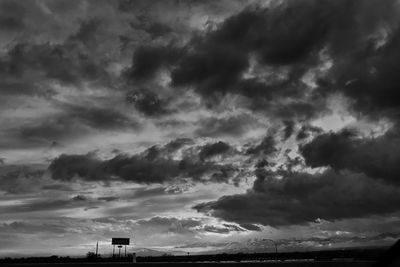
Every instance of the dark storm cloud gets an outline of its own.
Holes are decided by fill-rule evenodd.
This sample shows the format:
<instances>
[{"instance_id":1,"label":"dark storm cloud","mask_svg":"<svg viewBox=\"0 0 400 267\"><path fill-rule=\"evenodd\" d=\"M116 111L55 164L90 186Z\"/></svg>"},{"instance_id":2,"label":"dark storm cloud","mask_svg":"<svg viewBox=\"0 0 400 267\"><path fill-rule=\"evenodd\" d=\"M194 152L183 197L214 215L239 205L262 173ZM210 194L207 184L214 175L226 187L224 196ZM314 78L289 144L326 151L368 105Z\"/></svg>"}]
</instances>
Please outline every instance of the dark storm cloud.
<instances>
[{"instance_id":1,"label":"dark storm cloud","mask_svg":"<svg viewBox=\"0 0 400 267\"><path fill-rule=\"evenodd\" d=\"M52 178L59 180L70 180L75 176L84 177L89 180L100 180L106 178L102 175L100 179L101 172L100 168L100 160L90 153L86 155L62 155L57 158L53 160L48 169L52 172ZM98 173L93 173L97 170Z\"/></svg>"},{"instance_id":2,"label":"dark storm cloud","mask_svg":"<svg viewBox=\"0 0 400 267\"><path fill-rule=\"evenodd\" d=\"M277 151L276 146L276 142L273 135L268 135L267 136L263 138L259 144L252 146L247 149L246 154L251 155L270 155Z\"/></svg>"},{"instance_id":3,"label":"dark storm cloud","mask_svg":"<svg viewBox=\"0 0 400 267\"><path fill-rule=\"evenodd\" d=\"M273 177L258 178L253 188L244 194L224 196L216 201L198 204L194 207L197 211L207 213L213 216L241 224L246 223L256 223L273 226L278 226L309 223L314 221L318 218L331 221L347 218L353 218L379 214L386 214L400 210L397 204L400 199L399 194L399 189L372 179L362 174L348 173L339 173L328 169L323 173L314 175L306 173L287 173L281 180Z\"/></svg>"},{"instance_id":4,"label":"dark storm cloud","mask_svg":"<svg viewBox=\"0 0 400 267\"><path fill-rule=\"evenodd\" d=\"M159 217L136 221L136 225L150 230L158 228L170 233L235 234L246 231L263 231L261 225L282 226L356 218L363 222L367 216L382 216L399 211L400 141L398 125L379 137L364 137L348 130L328 134L312 125L312 119L319 118L324 126L330 119L324 120L332 96L342 96L357 119L369 114L374 119L387 117L396 125L399 119L400 55L399 5L397 0L284 0L242 8L249 2L207 1L152 1L142 0L100 1L34 1L27 3L0 0L0 39L4 45L0 57L0 106L5 106L0 150L8 158L5 165L0 158L0 189L8 195L37 193L33 197L0 207L0 213L35 216L78 208L88 210L98 206L111 207L108 213L117 216L129 214L138 219L168 212L179 213L178 208L195 204L195 210L238 224L211 225L206 219ZM203 204L220 193L216 187L205 193L202 186L186 195L181 187L199 183L238 183L247 178L256 179L253 186L245 193L223 197ZM99 155L117 146L135 150L138 143L163 142L167 137L188 136L195 139L177 139L165 145L155 145L140 153L129 155L117 150L112 158L101 158L96 153L74 154L99 148ZM85 181L97 190L113 181L131 186L130 182L142 184L141 188L126 188L117 196L110 192L90 198L75 189ZM48 168L51 178L43 176L45 170L7 169L9 161L39 160L48 156L57 155ZM38 159L24 159L39 145L59 142L63 144L38 153ZM303 241L325 245L331 242L342 242L339 238L308 238ZM256 141L259 131L270 127L274 129L263 139ZM16 224L2 228L25 231L29 226ZM53 193L70 194L64 198L45 198ZM305 159L297 156L293 137L300 143L299 152ZM138 130L144 131L133 139L124 140ZM329 167L308 173L308 167ZM127 200L134 200L135 205L125 206ZM59 149L73 154L59 155ZM234 146L220 140L230 140Z\"/></svg>"},{"instance_id":5,"label":"dark storm cloud","mask_svg":"<svg viewBox=\"0 0 400 267\"><path fill-rule=\"evenodd\" d=\"M373 178L382 179L399 185L400 167L398 163L400 160L400 137L397 126L383 135L375 138L361 138L357 137L356 133L347 130L337 133L327 133L318 136L311 141L300 148L301 153L305 159L306 164L312 167L316 167L329 166L338 170L348 169L357 172L361 172Z\"/></svg>"},{"instance_id":6,"label":"dark storm cloud","mask_svg":"<svg viewBox=\"0 0 400 267\"><path fill-rule=\"evenodd\" d=\"M229 94L237 94L246 97L250 102L247 108L257 110L268 110L277 117L290 118L294 117L309 118L319 111L324 110L319 104L323 99L316 98L313 102L304 102L302 99L307 88L301 79L310 68L317 63L317 53L325 43L330 27L329 5L324 6L317 1L289 1L274 8L267 8L251 7L228 18L215 29L202 36L195 37L188 45L188 51L177 64L171 75L173 85L178 87L185 86L191 86L204 98L215 103L214 99ZM249 55L255 55L255 59L258 65L271 67L269 77L263 79L257 78L244 78L243 74L250 68ZM277 99L293 99L285 105L277 104Z\"/></svg>"},{"instance_id":7,"label":"dark storm cloud","mask_svg":"<svg viewBox=\"0 0 400 267\"><path fill-rule=\"evenodd\" d=\"M330 31L327 40L327 44L333 65L327 76L320 81L318 93L324 93L340 92L354 100L351 108L369 115L376 115L375 111L397 110L399 105L398 83L399 57L398 48L400 37L398 28L399 24L398 15L398 1L387 1L383 4L378 1L346 1L329 1L332 15L328 17L330 21Z\"/></svg>"},{"instance_id":8,"label":"dark storm cloud","mask_svg":"<svg viewBox=\"0 0 400 267\"><path fill-rule=\"evenodd\" d=\"M400 96L399 90L400 80L397 74L400 69L400 54L397 49L400 44L400 30L395 30L389 33L388 39L385 44L378 48L370 47L365 48L365 51L360 51L341 61L336 64L331 74L331 81L334 85L326 86L326 91L339 91L345 95L355 100L355 104L353 108L374 116L374 112L390 111L394 111L397 118L400 104L399 100Z\"/></svg>"},{"instance_id":9,"label":"dark storm cloud","mask_svg":"<svg viewBox=\"0 0 400 267\"><path fill-rule=\"evenodd\" d=\"M65 107L69 118L74 119L80 120L86 125L99 129L110 129L123 128L131 126L133 127L137 126L129 117L111 108L79 106L70 105Z\"/></svg>"},{"instance_id":10,"label":"dark storm cloud","mask_svg":"<svg viewBox=\"0 0 400 267\"><path fill-rule=\"evenodd\" d=\"M298 132L296 136L296 140L301 141L299 140L303 140L309 137L314 133L319 134L323 132L323 131L321 128L312 126L310 125L303 125Z\"/></svg>"},{"instance_id":11,"label":"dark storm cloud","mask_svg":"<svg viewBox=\"0 0 400 267\"><path fill-rule=\"evenodd\" d=\"M59 44L39 44L19 43L9 50L8 55L0 61L0 75L2 78L2 92L10 94L38 94L40 91L37 83L43 83L43 79L55 80L70 85L78 85L82 82L87 81L94 81L107 79L108 75L98 62L89 56L86 52L81 50L78 45L73 43Z\"/></svg>"},{"instance_id":12,"label":"dark storm cloud","mask_svg":"<svg viewBox=\"0 0 400 267\"><path fill-rule=\"evenodd\" d=\"M95 41L96 33L101 29L99 28L104 27L100 18L92 18L91 19L82 21L79 28L77 32L71 36L70 35L70 40L77 41L82 43L87 46L92 44L90 42Z\"/></svg>"},{"instance_id":13,"label":"dark storm cloud","mask_svg":"<svg viewBox=\"0 0 400 267\"><path fill-rule=\"evenodd\" d=\"M218 43L223 43L227 45L231 43L235 44L238 48L247 52L254 51L258 53L262 61L269 64L286 64L293 63L306 56L312 51L313 47L321 41L325 33L326 25L323 19L323 14L318 14L317 8L304 1L301 3L290 1L287 8L279 8L271 10L267 8L246 9L237 15L228 18L216 32L211 35L210 39ZM308 17L310 19L304 22L304 17Z\"/></svg>"},{"instance_id":14,"label":"dark storm cloud","mask_svg":"<svg viewBox=\"0 0 400 267\"><path fill-rule=\"evenodd\" d=\"M91 106L84 106L61 103L57 106L62 109L60 113L35 121L27 122L26 125L22 126L18 129L11 130L11 132L17 132L17 136L26 141L28 140L35 141L46 140L51 142L62 139L77 138L84 136L94 129L97 130L114 130L125 129L140 130L141 126L138 122L124 114L112 108Z\"/></svg>"},{"instance_id":15,"label":"dark storm cloud","mask_svg":"<svg viewBox=\"0 0 400 267\"><path fill-rule=\"evenodd\" d=\"M199 155L202 160L204 160L210 157L212 157L218 155L224 154L231 150L232 149L230 145L224 142L220 141L219 142L211 144L207 144L202 147L200 151Z\"/></svg>"},{"instance_id":16,"label":"dark storm cloud","mask_svg":"<svg viewBox=\"0 0 400 267\"><path fill-rule=\"evenodd\" d=\"M23 7L14 2L10 1L4 1L0 3L0 29L7 31L19 31L24 29L25 24L24 20L24 16L26 11Z\"/></svg>"},{"instance_id":17,"label":"dark storm cloud","mask_svg":"<svg viewBox=\"0 0 400 267\"><path fill-rule=\"evenodd\" d=\"M120 179L133 182L147 184L169 182L176 178L188 178L200 182L228 182L233 176L237 169L231 165L227 165L201 161L198 157L189 153L180 160L173 159L169 153L171 152L169 144L163 147L154 146L141 153L130 156L120 154L108 160L102 160L97 158L95 154L77 155L62 155L52 161L49 167L52 175L53 179L68 181L74 178L84 179L90 181L110 181L114 179Z\"/></svg>"},{"instance_id":18,"label":"dark storm cloud","mask_svg":"<svg viewBox=\"0 0 400 267\"><path fill-rule=\"evenodd\" d=\"M8 193L9 194L21 194L32 193L41 191L40 187L43 183L42 178L45 172L44 166L28 166L10 165L4 164L0 166L0 190Z\"/></svg>"},{"instance_id":19,"label":"dark storm cloud","mask_svg":"<svg viewBox=\"0 0 400 267\"><path fill-rule=\"evenodd\" d=\"M84 11L81 4L68 3L60 0L55 3L35 1L29 2L1 1L0 10L3 20L0 27L10 27L19 32L18 36L2 31L1 38L6 43L0 59L0 94L14 102L20 96L39 96L48 100L59 93L55 85L60 84L64 86L68 86L70 90L78 90L89 85L97 85L100 89L112 87L110 83L111 79L108 67L110 57L99 48L108 45L100 42L98 36L103 36L99 32L105 29L101 19L96 17L83 20L77 19ZM92 2L85 2L90 6ZM99 3L105 7L104 2Z\"/></svg>"},{"instance_id":20,"label":"dark storm cloud","mask_svg":"<svg viewBox=\"0 0 400 267\"><path fill-rule=\"evenodd\" d=\"M288 8L278 8L271 11L267 8L249 8L225 20L217 30L211 32L204 37L197 37L192 40L194 49L179 62L178 66L172 73L172 83L177 86L186 85L195 85L199 93L206 96L215 93L220 93L224 94L230 90L242 90L235 84L247 82L241 79L241 74L249 67L249 52L257 53L260 62L275 65L295 63L312 52L314 47L322 40L325 32L326 24L322 19L323 15L318 13L318 9L303 1L301 5L291 2ZM263 92L268 94L267 86L262 86ZM304 16L309 18L306 22Z\"/></svg>"},{"instance_id":21,"label":"dark storm cloud","mask_svg":"<svg viewBox=\"0 0 400 267\"><path fill-rule=\"evenodd\" d=\"M195 52L183 58L180 62L179 67L172 72L172 82L174 86L195 85L199 93L206 96L217 92L225 93L227 89L235 84L239 78L240 73L248 67L248 61L247 56L236 52L236 48L218 44L209 44L206 42L204 46L194 50Z\"/></svg>"},{"instance_id":22,"label":"dark storm cloud","mask_svg":"<svg viewBox=\"0 0 400 267\"><path fill-rule=\"evenodd\" d=\"M133 104L136 109L143 114L149 116L157 116L166 115L172 112L166 108L167 101L161 99L154 93L150 91L145 89L139 90L134 90L127 93L126 97L126 101L131 104Z\"/></svg>"},{"instance_id":23,"label":"dark storm cloud","mask_svg":"<svg viewBox=\"0 0 400 267\"><path fill-rule=\"evenodd\" d=\"M195 36L184 48L185 53L175 54L173 47L167 47L174 60L165 59L164 53L165 47L146 47L154 56L150 59L133 58L132 68L136 68L136 72L152 75L157 69L166 64L173 66L171 74L172 84L177 87L185 87L190 86L207 100L213 100L230 93L245 96L251 101L249 109L269 109L275 116L289 119L293 117L309 118L325 109L321 96L338 90L355 99L359 109L381 109L387 107L392 108L397 106L396 87L398 54L396 48L400 37L396 29L397 20L396 1L388 1L382 4L378 1L330 1L303 0L305 1L286 1L269 8L249 7L225 20L212 30L208 30L205 34ZM312 101L302 101L307 88L302 81L305 73L318 64L318 57L323 48L332 60L333 66L326 77L322 79ZM272 67L270 71L284 78L277 79L272 76L265 81L257 78L244 78L243 74L250 67L249 58L252 54L259 65ZM388 31L388 41L378 48L379 38L378 33ZM289 104L281 105L273 101L280 99L293 99ZM138 56L146 57L147 51L138 52ZM286 72L282 72L282 66L286 68Z\"/></svg>"},{"instance_id":24,"label":"dark storm cloud","mask_svg":"<svg viewBox=\"0 0 400 267\"><path fill-rule=\"evenodd\" d=\"M145 31L150 34L152 38L155 38L162 37L172 32L172 28L167 25L157 22L152 22L154 23L150 23L148 26L144 28Z\"/></svg>"},{"instance_id":25,"label":"dark storm cloud","mask_svg":"<svg viewBox=\"0 0 400 267\"><path fill-rule=\"evenodd\" d=\"M136 49L133 55L132 66L126 70L124 74L127 79L131 79L135 81L143 81L148 80L154 77L157 72L164 67L167 67L177 62L183 52L183 50L171 45L170 46L160 47L150 47L142 46Z\"/></svg>"},{"instance_id":26,"label":"dark storm cloud","mask_svg":"<svg viewBox=\"0 0 400 267\"><path fill-rule=\"evenodd\" d=\"M295 123L292 121L284 121L284 133L283 140L286 140L291 137L294 131Z\"/></svg>"},{"instance_id":27,"label":"dark storm cloud","mask_svg":"<svg viewBox=\"0 0 400 267\"><path fill-rule=\"evenodd\" d=\"M304 1L300 3L290 1L286 4L272 9L256 7L250 7L226 19L214 30L210 30L204 34L195 36L182 48L171 46L144 46L137 49L134 55L132 65L125 73L127 77L131 77L137 80L152 78L159 69L168 66L171 70L172 85L176 87L185 87L190 86L212 105L220 97L230 93L244 96L255 103L249 104L249 109L269 109L274 98L301 97L305 88L300 79L312 64L315 53L322 44L327 31L327 23L324 19L324 12L320 13L321 6L311 1ZM255 53L258 64L272 66L284 66L288 71L284 79L271 76L267 82L254 78L243 79L243 74L250 66L249 57ZM298 108L303 111L305 116L311 116L314 112L313 105L309 105L308 109ZM296 114L283 110L278 110L274 113L292 116ZM275 76L282 76L284 72L273 69ZM309 18L306 22L304 16Z\"/></svg>"},{"instance_id":28,"label":"dark storm cloud","mask_svg":"<svg viewBox=\"0 0 400 267\"><path fill-rule=\"evenodd\" d=\"M86 201L89 199L83 195L77 195L71 199L74 201Z\"/></svg>"}]
</instances>

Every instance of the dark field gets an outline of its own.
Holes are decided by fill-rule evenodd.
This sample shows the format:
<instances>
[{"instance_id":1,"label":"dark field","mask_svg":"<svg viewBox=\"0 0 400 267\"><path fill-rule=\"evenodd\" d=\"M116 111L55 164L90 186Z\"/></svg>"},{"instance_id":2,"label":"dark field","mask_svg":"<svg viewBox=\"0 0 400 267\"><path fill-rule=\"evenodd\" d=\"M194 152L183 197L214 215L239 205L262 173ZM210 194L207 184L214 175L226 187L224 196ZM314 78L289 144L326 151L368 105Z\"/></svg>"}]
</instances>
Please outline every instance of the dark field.
<instances>
[{"instance_id":1,"label":"dark field","mask_svg":"<svg viewBox=\"0 0 400 267\"><path fill-rule=\"evenodd\" d=\"M156 266L157 267L170 267L177 266L182 267L188 265L195 267L212 267L216 266L227 267L251 267L274 266L292 266L309 267L307 266L324 267L338 266L347 267L368 267L372 266L374 262L366 261L320 261L316 262L308 261L310 262L300 261L286 261L282 262L246 262L238 263L239 262L230 263L232 262L220 263L211 262L207 263L18 263L2 264L3 267L9 266L18 267L36 267L43 266L72 267L94 267L98 266L103 267L121 267L125 266L148 267Z\"/></svg>"},{"instance_id":2,"label":"dark field","mask_svg":"<svg viewBox=\"0 0 400 267\"><path fill-rule=\"evenodd\" d=\"M212 267L216 266L231 267L252 267L272 266L329 267L333 266L354 267L372 267L397 266L398 248L400 241L396 245L387 250L387 248L335 250L325 251L295 252L265 253L243 254L245 253L231 254L197 255L177 256L170 255L151 257L137 257L135 264L131 255L124 257L113 257L107 258L97 257L92 255L85 258L75 258L54 256L48 257L36 257L12 259L10 258L0 259L0 266L28 267L50 266L65 267L93 267L97 266L104 267L132 266L143 267L168 267L177 266L182 267L188 265L195 267Z\"/></svg>"}]
</instances>

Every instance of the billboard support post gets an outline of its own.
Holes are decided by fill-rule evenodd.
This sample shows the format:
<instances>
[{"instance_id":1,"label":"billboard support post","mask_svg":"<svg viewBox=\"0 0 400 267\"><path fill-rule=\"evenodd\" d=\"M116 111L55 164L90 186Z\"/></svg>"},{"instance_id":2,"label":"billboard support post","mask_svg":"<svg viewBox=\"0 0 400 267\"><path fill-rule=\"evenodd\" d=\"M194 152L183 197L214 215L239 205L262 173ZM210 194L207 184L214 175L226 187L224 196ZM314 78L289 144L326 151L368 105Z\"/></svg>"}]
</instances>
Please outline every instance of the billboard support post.
<instances>
[{"instance_id":1,"label":"billboard support post","mask_svg":"<svg viewBox=\"0 0 400 267\"><path fill-rule=\"evenodd\" d=\"M125 246L125 258L127 255L127 251L126 246L129 245L130 245L130 239L128 238L112 238L112 242L111 242L113 246L113 257L115 254L115 246L116 244L119 250L118 255L120 258L121 256L121 250L122 246Z\"/></svg>"},{"instance_id":2,"label":"billboard support post","mask_svg":"<svg viewBox=\"0 0 400 267\"><path fill-rule=\"evenodd\" d=\"M121 251L122 245L118 245L119 253L118 257L119 256L120 259L121 255Z\"/></svg>"}]
</instances>

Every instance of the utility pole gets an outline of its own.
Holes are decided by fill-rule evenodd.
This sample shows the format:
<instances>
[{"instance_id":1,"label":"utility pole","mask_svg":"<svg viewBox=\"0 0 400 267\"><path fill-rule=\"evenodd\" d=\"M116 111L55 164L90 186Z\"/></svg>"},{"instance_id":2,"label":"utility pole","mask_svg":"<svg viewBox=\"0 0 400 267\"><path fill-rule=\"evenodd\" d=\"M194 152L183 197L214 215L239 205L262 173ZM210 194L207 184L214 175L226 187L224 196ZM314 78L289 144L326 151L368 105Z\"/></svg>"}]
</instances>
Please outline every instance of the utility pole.
<instances>
[{"instance_id":1,"label":"utility pole","mask_svg":"<svg viewBox=\"0 0 400 267\"><path fill-rule=\"evenodd\" d=\"M96 259L98 256L98 243L97 241L96 248Z\"/></svg>"}]
</instances>

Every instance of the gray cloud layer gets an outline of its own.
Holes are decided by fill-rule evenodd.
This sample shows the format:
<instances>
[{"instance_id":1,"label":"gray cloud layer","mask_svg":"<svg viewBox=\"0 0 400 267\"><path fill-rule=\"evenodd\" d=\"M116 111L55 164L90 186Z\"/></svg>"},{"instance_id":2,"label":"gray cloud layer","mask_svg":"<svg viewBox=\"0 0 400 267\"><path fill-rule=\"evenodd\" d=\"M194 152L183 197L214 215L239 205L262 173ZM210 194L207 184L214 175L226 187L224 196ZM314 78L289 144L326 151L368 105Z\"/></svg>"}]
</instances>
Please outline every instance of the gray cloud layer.
<instances>
[{"instance_id":1,"label":"gray cloud layer","mask_svg":"<svg viewBox=\"0 0 400 267\"><path fill-rule=\"evenodd\" d=\"M137 215L136 227L159 228L174 234L204 233L223 234L263 230L260 224L279 228L295 225L307 225L319 219L331 222L376 216L384 217L399 211L399 135L400 7L397 0L289 0L267 3L254 0L242 1L146 1L142 0L32 1L0 1L0 40L3 45L0 54L0 182L4 198L14 203L19 197L23 203L1 207L7 214L54 212L78 208L89 209L109 208L101 216L120 216L133 213L137 206L118 205L127 200L150 201L151 212L147 206ZM161 212L176 212L180 199L188 208L184 212L198 211L231 222L214 225L200 219L156 216ZM101 193L112 185L119 189L121 185L150 187L133 190L129 197L124 191ZM208 192L200 200L196 200L199 188L210 185L226 186L226 190ZM89 193L100 193L93 198L74 187L83 184L95 188ZM337 123L334 116L352 117L354 130L349 130L344 119ZM27 224L6 224L3 229L26 229ZM183 196L184 186L196 188L191 197ZM311 239L304 242L327 243L330 239ZM362 123L368 124L374 131L363 130ZM31 167L40 160L41 168ZM152 189L153 184L164 184ZM35 197L35 201L22 200Z\"/></svg>"},{"instance_id":2,"label":"gray cloud layer","mask_svg":"<svg viewBox=\"0 0 400 267\"><path fill-rule=\"evenodd\" d=\"M321 174L314 175L306 173L287 173L281 180L274 177L257 178L252 189L245 194L226 196L214 201L193 206L198 211L205 212L223 219L240 223L260 223L266 225L277 226L297 224L304 224L316 221L317 219L334 220L362 217L375 214L387 214L398 210L399 193L400 189L374 180L362 174L348 173L339 173L329 170Z\"/></svg>"}]
</instances>

